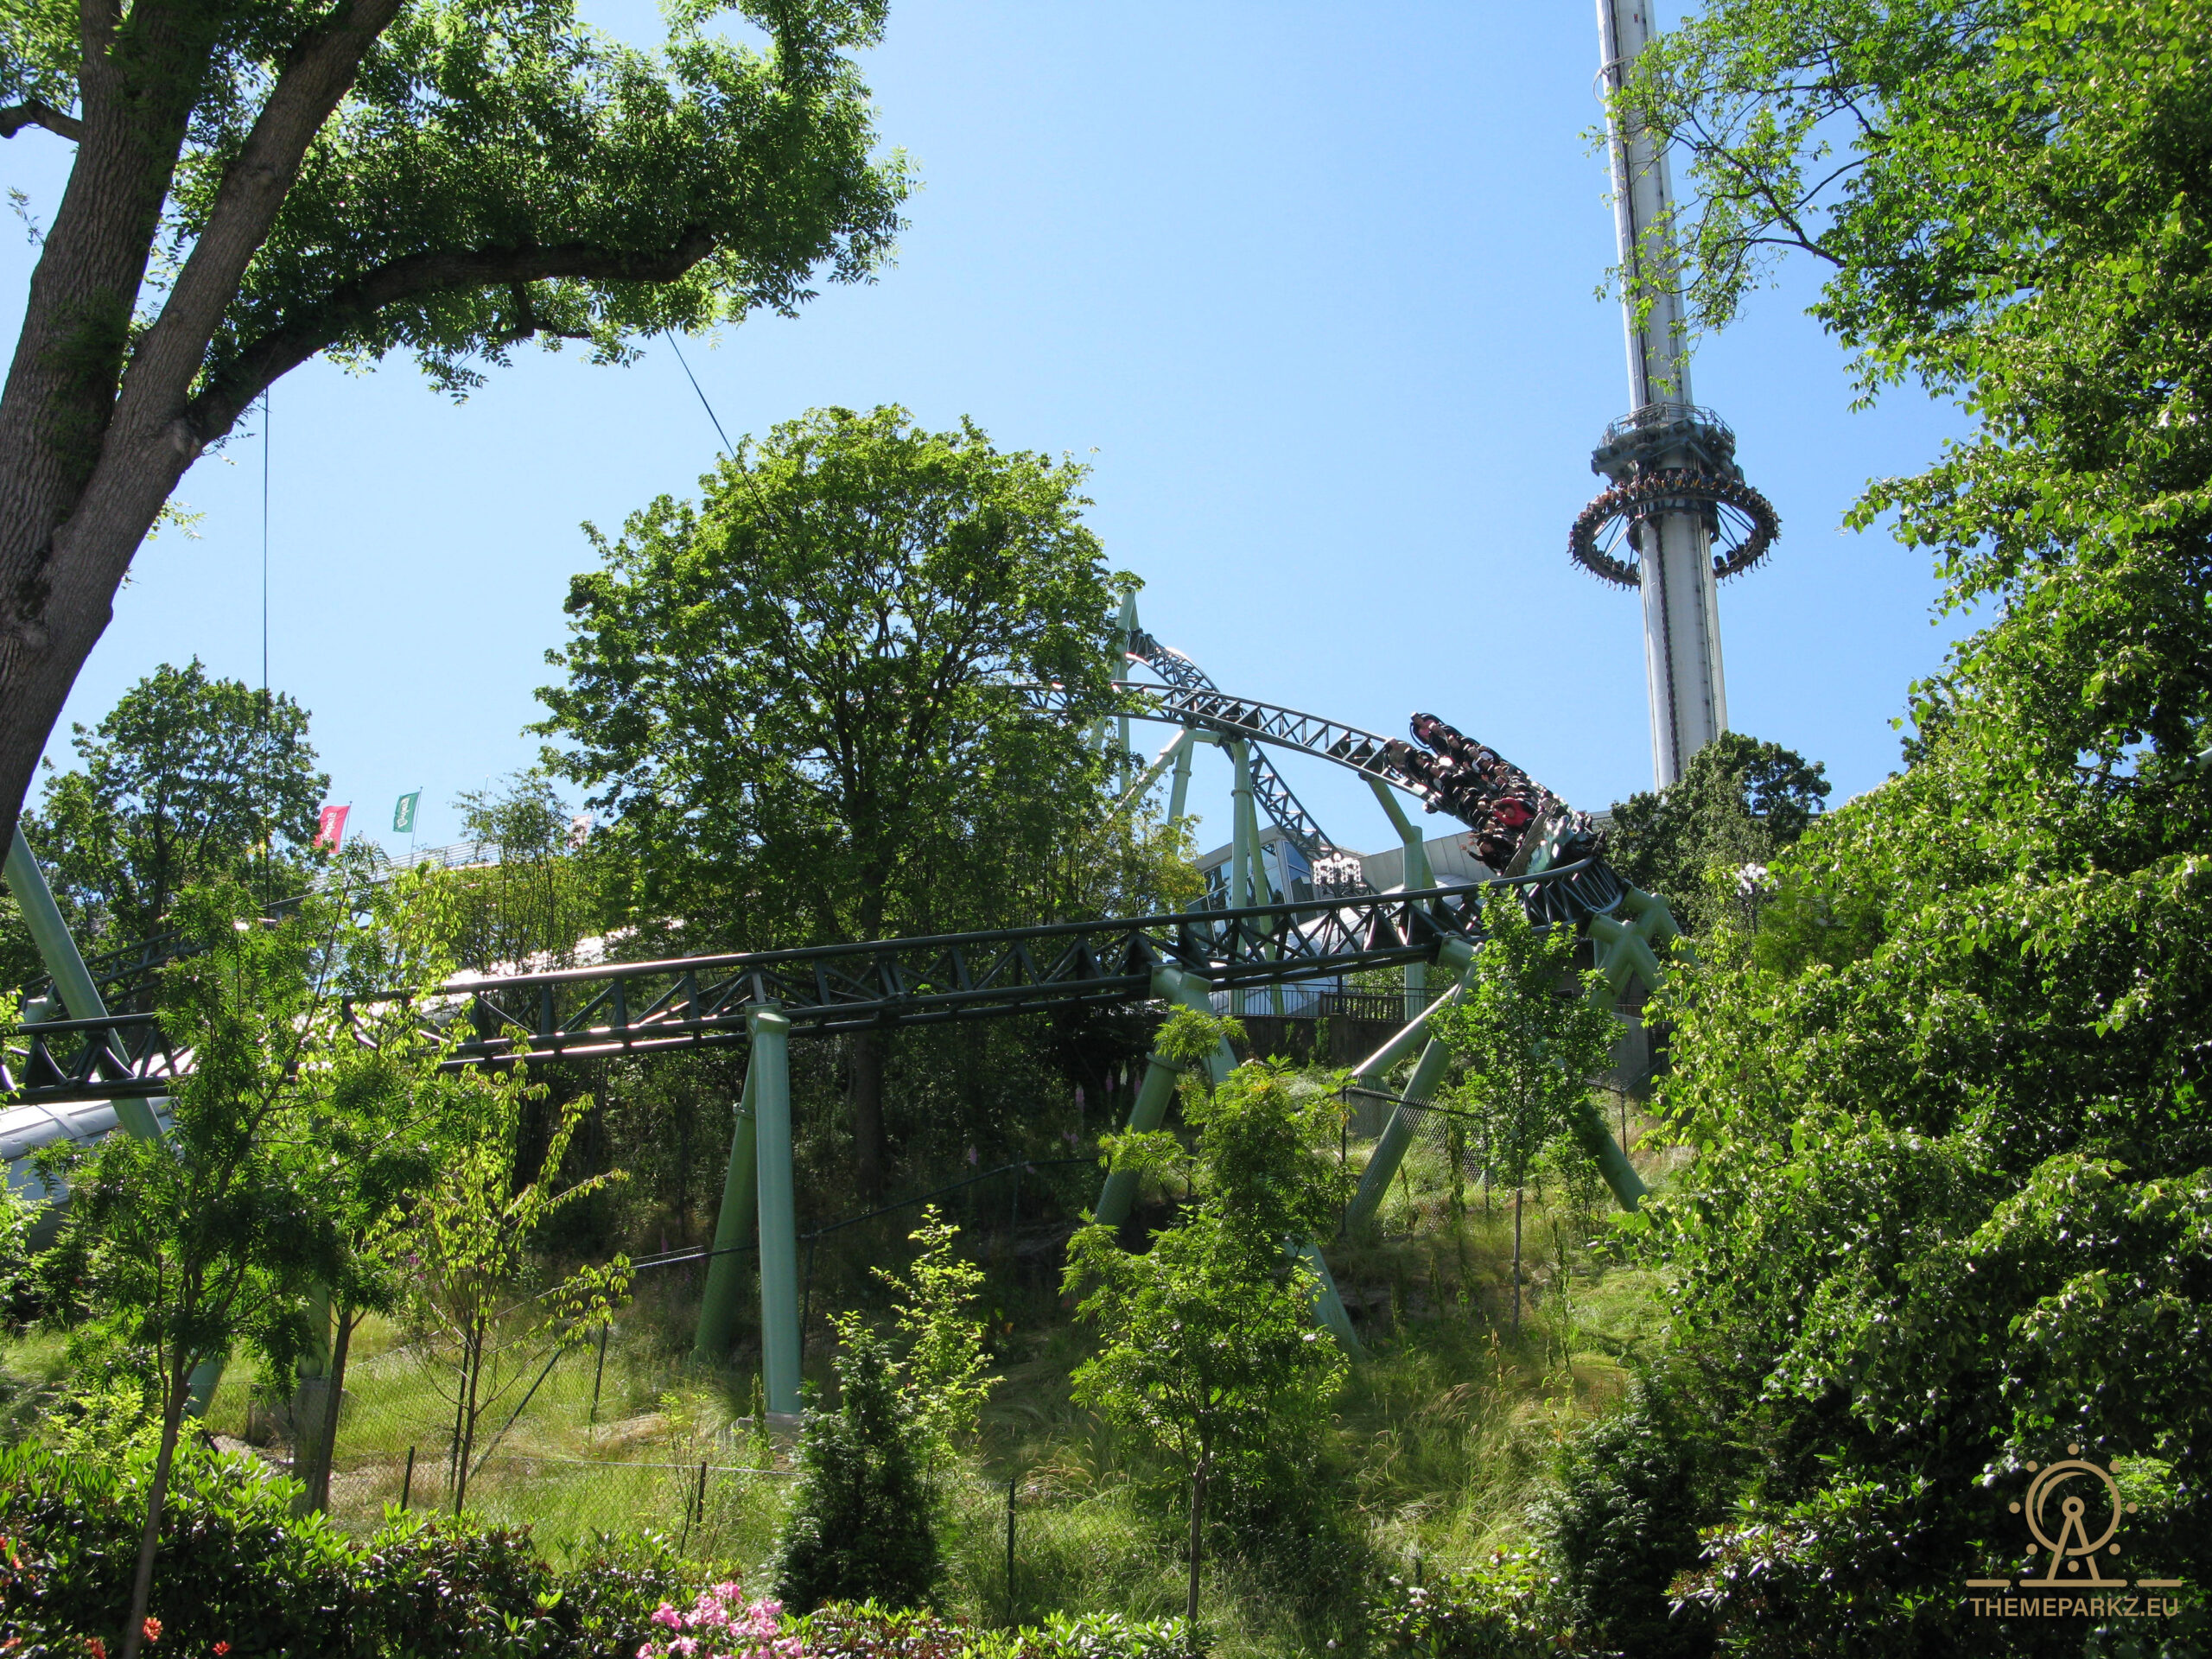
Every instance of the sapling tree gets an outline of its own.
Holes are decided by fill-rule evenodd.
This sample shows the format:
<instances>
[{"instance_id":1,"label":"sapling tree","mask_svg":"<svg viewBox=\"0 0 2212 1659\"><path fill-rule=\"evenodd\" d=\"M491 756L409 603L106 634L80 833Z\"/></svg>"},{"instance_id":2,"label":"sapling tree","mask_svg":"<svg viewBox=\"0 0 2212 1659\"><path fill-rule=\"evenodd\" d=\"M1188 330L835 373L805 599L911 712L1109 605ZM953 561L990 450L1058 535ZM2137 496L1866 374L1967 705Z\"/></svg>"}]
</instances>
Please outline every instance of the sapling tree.
<instances>
[{"instance_id":1,"label":"sapling tree","mask_svg":"<svg viewBox=\"0 0 2212 1659\"><path fill-rule=\"evenodd\" d=\"M334 1107L316 1058L345 1044L331 971L346 921L343 903L315 899L282 924L262 925L244 891L228 883L186 891L175 913L194 951L163 971L157 1013L167 1036L196 1062L172 1089L173 1128L162 1141L112 1134L89 1153L54 1152L48 1163L72 1187L70 1207L55 1249L42 1264L55 1317L75 1319L79 1346L136 1357L151 1376L160 1433L120 1652L133 1659L142 1641L160 1527L195 1367L243 1341L259 1352L272 1376L290 1376L313 1340L307 1310L309 1286L344 1276L344 1249L315 1152Z\"/></svg>"},{"instance_id":2,"label":"sapling tree","mask_svg":"<svg viewBox=\"0 0 2212 1659\"><path fill-rule=\"evenodd\" d=\"M415 1198L430 1187L454 1148L473 1132L480 1117L467 1081L439 1069L467 1027L456 1020L438 1027L420 1017L423 1000L451 971L458 883L447 873L424 868L363 888L334 970L351 1040L328 1044L313 1062L320 1097L300 1162L322 1198L334 1243L329 1274L311 1296L309 1348L297 1416L295 1468L306 1508L325 1508L352 1337L368 1314L397 1312L410 1279L404 1224Z\"/></svg>"},{"instance_id":3,"label":"sapling tree","mask_svg":"<svg viewBox=\"0 0 2212 1659\"><path fill-rule=\"evenodd\" d=\"M927 1469L933 1476L953 1462L960 1440L974 1435L989 1388L982 1322L971 1313L983 1281L982 1269L955 1252L958 1227L944 1221L934 1205L925 1206L921 1224L908 1237L922 1249L906 1278L878 1267L873 1272L893 1293L898 1326L909 1344L899 1370L899 1386L911 1410L914 1431L925 1446Z\"/></svg>"},{"instance_id":4,"label":"sapling tree","mask_svg":"<svg viewBox=\"0 0 2212 1659\"><path fill-rule=\"evenodd\" d=\"M535 1168L524 1166L520 1136L524 1103L546 1095L545 1084L531 1083L518 1048L515 1062L502 1070L464 1072L461 1080L476 1107L473 1133L451 1152L439 1179L412 1212L406 1237L410 1257L409 1311L443 1357L454 1420L448 1466L454 1513L462 1511L485 1421L521 1389L534 1361L587 1340L627 1300L631 1274L626 1255L542 1282L529 1246L553 1216L623 1176L611 1170L563 1185L559 1173L588 1102L580 1097L562 1106Z\"/></svg>"},{"instance_id":5,"label":"sapling tree","mask_svg":"<svg viewBox=\"0 0 2212 1659\"><path fill-rule=\"evenodd\" d=\"M1511 894L1494 894L1484 906L1484 942L1476 955L1471 982L1457 1002L1434 1015L1434 1030L1464 1063L1464 1077L1453 1092L1453 1104L1480 1117L1491 1166L1514 1189L1513 1326L1518 1330L1522 1300L1523 1197L1528 1179L1547 1147L1573 1134L1587 1114L1591 1080L1605 1069L1619 1031L1602 976L1573 973L1574 936L1567 927L1537 930Z\"/></svg>"},{"instance_id":6,"label":"sapling tree","mask_svg":"<svg viewBox=\"0 0 2212 1659\"><path fill-rule=\"evenodd\" d=\"M1294 1243L1332 1230L1349 1195L1344 1170L1331 1154L1337 1128L1336 1103L1327 1096L1300 1097L1281 1073L1257 1061L1238 1067L1217 1088L1192 1076L1182 1094L1185 1121L1198 1132L1195 1148L1166 1130L1107 1138L1110 1163L1181 1179L1191 1196L1179 1224L1158 1233L1143 1255L1124 1252L1115 1229L1094 1223L1071 1239L1065 1287L1082 1295L1077 1315L1100 1332L1101 1350L1075 1373L1075 1397L1116 1421L1137 1430L1178 1465L1186 1478L1190 1503L1186 1619L1195 1644L1208 1484L1228 1459L1257 1451L1271 1427L1327 1395L1343 1371L1342 1352L1313 1319L1314 1275L1291 1251ZM1161 1031L1158 1052L1198 1068L1235 1024L1191 1010L1177 1010Z\"/></svg>"},{"instance_id":7,"label":"sapling tree","mask_svg":"<svg viewBox=\"0 0 2212 1659\"><path fill-rule=\"evenodd\" d=\"M788 1607L807 1612L828 1601L878 1599L897 1607L925 1605L933 1598L943 1569L928 1480L928 1446L887 1341L852 1314L836 1321L842 1350L835 1363L840 1385L840 1402L835 1411L808 1411L797 1452L798 1484L776 1548L777 1594Z\"/></svg>"}]
</instances>

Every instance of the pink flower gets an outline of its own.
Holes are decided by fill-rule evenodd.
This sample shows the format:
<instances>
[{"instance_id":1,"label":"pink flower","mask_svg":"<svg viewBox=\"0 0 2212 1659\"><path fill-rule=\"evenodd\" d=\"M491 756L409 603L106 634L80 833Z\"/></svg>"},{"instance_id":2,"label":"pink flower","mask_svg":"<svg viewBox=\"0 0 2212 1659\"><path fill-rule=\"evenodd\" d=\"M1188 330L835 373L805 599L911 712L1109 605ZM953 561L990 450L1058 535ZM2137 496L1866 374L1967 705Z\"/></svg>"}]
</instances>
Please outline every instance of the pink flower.
<instances>
[{"instance_id":1,"label":"pink flower","mask_svg":"<svg viewBox=\"0 0 2212 1659\"><path fill-rule=\"evenodd\" d=\"M652 1616L652 1622L671 1630L678 1628L682 1621L681 1616L671 1605L664 1602Z\"/></svg>"}]
</instances>

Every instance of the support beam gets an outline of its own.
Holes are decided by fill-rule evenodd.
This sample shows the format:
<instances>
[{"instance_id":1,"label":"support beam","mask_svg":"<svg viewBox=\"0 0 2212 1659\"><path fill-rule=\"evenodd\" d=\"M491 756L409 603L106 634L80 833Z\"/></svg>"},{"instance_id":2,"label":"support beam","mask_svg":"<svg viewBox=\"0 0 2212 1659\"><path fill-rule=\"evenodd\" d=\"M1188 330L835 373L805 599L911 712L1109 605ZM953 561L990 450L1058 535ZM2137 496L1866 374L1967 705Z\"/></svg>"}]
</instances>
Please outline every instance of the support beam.
<instances>
[{"instance_id":1,"label":"support beam","mask_svg":"<svg viewBox=\"0 0 2212 1659\"><path fill-rule=\"evenodd\" d=\"M1155 1051L1151 1054L1125 1129L1131 1133L1150 1132L1161 1127L1180 1073L1179 1067ZM1154 995L1204 1014L1211 1014L1211 986L1204 977L1175 968L1161 967L1153 973ZM1108 1173L1092 1215L1095 1220L1116 1228L1127 1220L1137 1191L1138 1176L1134 1171L1116 1170ZM1236 1061L1224 1042L1208 1063L1217 1085L1225 1077Z\"/></svg>"},{"instance_id":2,"label":"support beam","mask_svg":"<svg viewBox=\"0 0 2212 1659\"><path fill-rule=\"evenodd\" d=\"M1232 793L1232 834L1229 892L1230 907L1242 909L1254 904L1251 886L1251 849L1247 828L1252 818L1251 805L1252 792L1249 745L1241 738L1228 742L1234 773Z\"/></svg>"},{"instance_id":3,"label":"support beam","mask_svg":"<svg viewBox=\"0 0 2212 1659\"><path fill-rule=\"evenodd\" d=\"M1167 823L1171 830L1180 825L1185 816L1188 790L1196 734L1186 729L1178 743L1167 814Z\"/></svg>"},{"instance_id":4,"label":"support beam","mask_svg":"<svg viewBox=\"0 0 2212 1659\"><path fill-rule=\"evenodd\" d=\"M745 1266L742 1247L754 1236L757 1210L757 1140L753 1105L756 1076L749 1063L741 1096L735 1109L732 1143L696 1331L694 1358L717 1364L727 1357L734 1339Z\"/></svg>"},{"instance_id":5,"label":"support beam","mask_svg":"<svg viewBox=\"0 0 2212 1659\"><path fill-rule=\"evenodd\" d=\"M1415 1119L1403 1105L1395 1106L1367 1166L1344 1223L1347 1230L1372 1218L1413 1138ZM1355 1071L1361 1083L1372 1087L1408 1051L1434 1011L1455 1001L1472 976L1474 951L1465 941L1447 941L1443 958L1447 966L1460 969L1459 982ZM1427 1038L1411 1078L1402 1093L1406 1102L1425 1103L1449 1071L1450 1050L1439 1038Z\"/></svg>"},{"instance_id":6,"label":"support beam","mask_svg":"<svg viewBox=\"0 0 2212 1659\"><path fill-rule=\"evenodd\" d=\"M1124 594L1116 620L1116 627L1122 637L1124 652L1139 626L1134 593ZM1131 751L1130 718L1125 714L1118 716L1118 734L1121 756L1127 756Z\"/></svg>"},{"instance_id":7,"label":"support beam","mask_svg":"<svg viewBox=\"0 0 2212 1659\"><path fill-rule=\"evenodd\" d=\"M776 1009L760 1007L747 1011L753 1052L747 1071L754 1111L764 1382L769 1411L794 1414L800 1409L800 1343L797 1246L788 1063L790 1019Z\"/></svg>"},{"instance_id":8,"label":"support beam","mask_svg":"<svg viewBox=\"0 0 2212 1659\"><path fill-rule=\"evenodd\" d=\"M1192 734L1186 729L1165 747L1110 810L1109 816L1116 817L1136 807L1156 784L1172 762L1176 767L1179 787L1187 786ZM1171 820L1179 814L1171 810Z\"/></svg>"},{"instance_id":9,"label":"support beam","mask_svg":"<svg viewBox=\"0 0 2212 1659\"><path fill-rule=\"evenodd\" d=\"M60 914L41 868L19 828L15 832L4 861L4 874L47 971L53 979L69 1017L77 1020L105 1019L109 1013ZM133 1137L155 1142L164 1139L149 1102L128 1098L111 1102L118 1126Z\"/></svg>"},{"instance_id":10,"label":"support beam","mask_svg":"<svg viewBox=\"0 0 2212 1659\"><path fill-rule=\"evenodd\" d=\"M1379 779L1368 778L1369 785L1400 836L1403 849L1402 885L1408 892L1433 888L1435 882L1421 832L1408 817L1394 791ZM1414 963L1404 968L1405 1016L1409 1022L1418 1018L1426 1004L1427 963Z\"/></svg>"},{"instance_id":11,"label":"support beam","mask_svg":"<svg viewBox=\"0 0 2212 1659\"><path fill-rule=\"evenodd\" d=\"M1293 1251L1313 1273L1317 1281L1310 1312L1315 1321L1329 1331L1341 1346L1352 1357L1364 1357L1364 1351L1354 1331L1329 1268L1318 1245L1309 1240L1294 1245Z\"/></svg>"}]
</instances>

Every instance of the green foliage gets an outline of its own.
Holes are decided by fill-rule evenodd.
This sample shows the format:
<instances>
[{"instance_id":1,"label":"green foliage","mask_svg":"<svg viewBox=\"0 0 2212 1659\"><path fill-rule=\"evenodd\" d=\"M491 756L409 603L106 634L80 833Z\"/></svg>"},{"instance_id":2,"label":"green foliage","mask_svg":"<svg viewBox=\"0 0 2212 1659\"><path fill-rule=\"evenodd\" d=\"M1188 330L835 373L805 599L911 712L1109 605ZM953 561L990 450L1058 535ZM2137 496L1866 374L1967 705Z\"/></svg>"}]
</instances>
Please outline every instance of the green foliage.
<instances>
[{"instance_id":1,"label":"green foliage","mask_svg":"<svg viewBox=\"0 0 2212 1659\"><path fill-rule=\"evenodd\" d=\"M581 1098L563 1104L533 1169L520 1147L523 1104L546 1094L545 1085L531 1084L519 1046L515 1061L497 1071L473 1068L460 1079L478 1107L471 1135L448 1148L437 1178L406 1218L407 1309L448 1368L454 1430L448 1473L455 1514L462 1512L483 1427L552 1351L587 1342L628 1299L631 1271L626 1255L549 1277L533 1252L549 1223L572 1205L621 1178L614 1171L563 1184L559 1173L588 1103Z\"/></svg>"},{"instance_id":2,"label":"green foliage","mask_svg":"<svg viewBox=\"0 0 2212 1659\"><path fill-rule=\"evenodd\" d=\"M878 37L883 8L871 0L824 0L741 9L766 40L747 47L709 30L725 8L695 3L671 10L666 46L653 53L619 46L558 0L454 0L393 8L355 74L338 70L336 111L297 135L303 162L221 315L206 353L201 402L240 410L274 377L318 350L354 363L409 349L440 383L460 391L480 379L471 360L500 363L522 339L586 340L598 359L620 361L632 336L736 321L757 307L790 315L819 268L842 281L863 280L887 254L906 182L902 162L871 163L868 93L848 54ZM154 184L142 244L158 266L182 264L219 213L240 211L230 168L287 60L306 51L321 16L308 7L219 7L188 35L142 46L109 98L154 99L191 118L137 162ZM0 102L36 99L66 112L79 100L84 45L72 20L51 8L13 9L0 38Z\"/></svg>"},{"instance_id":3,"label":"green foliage","mask_svg":"<svg viewBox=\"0 0 2212 1659\"><path fill-rule=\"evenodd\" d=\"M1592 1133L1591 1080L1605 1068L1619 1031L1602 976L1573 974L1574 938L1568 928L1535 929L1515 896L1492 895L1484 905L1484 941L1476 954L1471 977L1459 999L1433 1016L1432 1029L1459 1058L1465 1074L1450 1093L1450 1103L1478 1122L1490 1165L1498 1180L1515 1188L1514 1323L1519 1325L1522 1276L1521 1192L1548 1149L1570 1168L1591 1161L1580 1145Z\"/></svg>"},{"instance_id":4,"label":"green foliage","mask_svg":"<svg viewBox=\"0 0 2212 1659\"><path fill-rule=\"evenodd\" d=\"M1700 1421L1679 1377L1649 1376L1637 1379L1623 1408L1588 1426L1563 1449L1558 1487L1539 1516L1560 1569L1559 1597L1581 1641L1605 1650L1636 1654L1643 1659L1694 1659L1713 1650L1713 1631L1696 1605L1677 1609L1669 1595L1677 1576L1700 1566L1700 1529L1713 1513L1722 1467L1709 1422Z\"/></svg>"},{"instance_id":5,"label":"green foliage","mask_svg":"<svg viewBox=\"0 0 2212 1659\"><path fill-rule=\"evenodd\" d=\"M57 902L78 938L135 944L167 930L176 898L189 886L231 879L269 899L289 897L303 885L318 808L329 785L308 741L308 713L289 697L210 677L196 658L182 670L164 664L131 687L95 728L73 727L79 768L48 777L41 811L25 818L25 833L48 869Z\"/></svg>"},{"instance_id":6,"label":"green foliage","mask_svg":"<svg viewBox=\"0 0 2212 1659\"><path fill-rule=\"evenodd\" d=\"M516 772L497 789L465 792L457 798L466 834L492 852L492 861L455 873L459 913L454 952L460 963L480 970L515 963L531 972L573 966L577 944L601 926L604 904L601 888L608 875L577 828L569 806L543 772Z\"/></svg>"},{"instance_id":7,"label":"green foliage","mask_svg":"<svg viewBox=\"0 0 2212 1659\"><path fill-rule=\"evenodd\" d=\"M1778 745L1726 731L1692 756L1677 781L1656 792L1637 792L1613 807L1607 855L1620 874L1638 887L1665 898L1681 925L1694 937L1703 934L1721 908L1748 916L1762 873L1783 849L1795 842L1821 810L1831 790L1821 766Z\"/></svg>"},{"instance_id":8,"label":"green foliage","mask_svg":"<svg viewBox=\"0 0 2212 1659\"><path fill-rule=\"evenodd\" d=\"M898 1606L925 1606L935 1600L943 1569L927 1471L931 1449L915 1421L912 1406L900 1390L888 1345L855 1317L837 1323L842 1351L835 1362L842 1394L836 1411L806 1413L797 1456L800 1480L776 1551L776 1587L785 1605L806 1612L829 1602L879 1599Z\"/></svg>"},{"instance_id":9,"label":"green foliage","mask_svg":"<svg viewBox=\"0 0 2212 1659\"><path fill-rule=\"evenodd\" d=\"M1334 1101L1325 1095L1301 1098L1272 1067L1249 1062L1216 1088L1192 1088L1185 1093L1185 1116L1199 1135L1194 1153L1166 1132L1108 1136L1104 1143L1112 1166L1180 1175L1192 1196L1179 1224L1157 1234L1143 1255L1124 1253L1112 1228L1094 1223L1070 1240L1065 1289L1084 1294L1077 1316L1098 1329L1101 1349L1074 1374L1075 1399L1141 1434L1183 1470L1190 1486L1190 1580L1185 1617L1195 1624L1207 1485L1218 1470L1231 1481L1309 1438L1344 1368L1341 1351L1312 1318L1316 1281L1294 1251L1301 1241L1328 1235L1349 1195L1346 1173L1327 1149L1338 1124ZM1234 1023L1180 1009L1162 1027L1161 1053L1202 1065Z\"/></svg>"},{"instance_id":10,"label":"green foliage","mask_svg":"<svg viewBox=\"0 0 2212 1659\"><path fill-rule=\"evenodd\" d=\"M1426 1659L1536 1659L1559 1651L1558 1626L1541 1563L1525 1553L1500 1551L1468 1571L1446 1575L1435 1586L1411 1585L1394 1577L1370 1606L1370 1623L1382 1651L1417 1653Z\"/></svg>"},{"instance_id":11,"label":"green foliage","mask_svg":"<svg viewBox=\"0 0 2212 1659\"><path fill-rule=\"evenodd\" d=\"M906 1279L878 1267L874 1275L893 1293L899 1328L909 1345L899 1368L901 1386L916 1433L927 1447L927 1467L932 1474L952 1465L961 1444L973 1437L991 1386L984 1376L988 1358L982 1323L971 1313L984 1281L982 1269L954 1253L959 1229L943 1220L934 1205L928 1205L909 1241L922 1247Z\"/></svg>"},{"instance_id":12,"label":"green foliage","mask_svg":"<svg viewBox=\"0 0 2212 1659\"><path fill-rule=\"evenodd\" d=\"M31 1233L35 1210L22 1193L0 1179L0 1328L25 1316L31 1309L35 1281Z\"/></svg>"},{"instance_id":13,"label":"green foliage","mask_svg":"<svg viewBox=\"0 0 2212 1659\"><path fill-rule=\"evenodd\" d=\"M220 1641L237 1659L312 1652L347 1659L434 1651L467 1659L525 1655L563 1659L633 1653L652 1630L652 1611L685 1589L684 1575L663 1543L603 1541L557 1572L531 1551L527 1533L486 1529L416 1511L390 1515L383 1527L356 1544L320 1516L293 1513L294 1486L244 1459L188 1449L178 1459L149 1608L162 1627L159 1649L206 1655ZM24 1659L84 1659L86 1636L111 1636L121 1623L150 1471L150 1453L95 1460L18 1446L0 1451L0 1531L8 1541L0 1568L0 1618Z\"/></svg>"},{"instance_id":14,"label":"green foliage","mask_svg":"<svg viewBox=\"0 0 2212 1659\"><path fill-rule=\"evenodd\" d=\"M828 1606L795 1623L791 1630L806 1659L1180 1659L1189 1649L1180 1621L1137 1621L1114 1615L1077 1617L1053 1614L1044 1625L1003 1630L977 1630L923 1611L888 1609L873 1601Z\"/></svg>"},{"instance_id":15,"label":"green foliage","mask_svg":"<svg viewBox=\"0 0 2212 1659\"><path fill-rule=\"evenodd\" d=\"M971 423L946 434L918 430L900 409L827 410L783 424L723 461L698 505L664 499L630 519L620 541L599 540L607 566L572 582L566 683L540 691L552 713L539 730L570 740L561 766L621 817L611 831L645 873L646 906L747 948L1034 921L1050 913L1037 887L1057 849L1101 815L1104 776L1081 739L1082 715L1104 709L1117 661L1109 622L1114 588L1080 512L1083 467L1025 452L999 453ZM1073 720L1026 718L1011 683L1059 681L1077 700Z\"/></svg>"},{"instance_id":16,"label":"green foliage","mask_svg":"<svg viewBox=\"0 0 2212 1659\"><path fill-rule=\"evenodd\" d=\"M1700 1574L1684 1585L1734 1652L1890 1652L1995 1639L2018 1652L2080 1650L2078 1628L1967 1631L1955 1587L1961 1573L2002 1570L2022 1544L2005 1495L2066 1444L2097 1459L2179 1459L2206 1440L2212 1292L2200 1221L2212 1176L2201 1058L2211 1043L2212 780L2197 766L2212 685L2211 362L2197 345L2212 309L2212 83L2203 4L2058 0L1869 7L1838 0L1721 0L1639 66L1630 101L1692 149L1703 213L1693 249L1708 320L1731 313L1767 236L1807 247L1834 267L1815 311L1853 353L1867 393L1906 378L1964 403L1976 427L1928 470L1871 489L1855 521L1894 509L1904 540L1935 550L1948 606L1983 605L1987 621L1916 695L1905 773L1818 823L1777 861L1756 925L1718 925L1653 1012L1678 1022L1665 1106L1697 1160L1650 1211L1650 1244L1677 1277L1678 1330L1712 1358L1720 1411L1748 1454ZM2206 1499L2189 1486L2123 1528L2122 1550L2145 1571L2196 1580L2208 1564Z\"/></svg>"}]
</instances>

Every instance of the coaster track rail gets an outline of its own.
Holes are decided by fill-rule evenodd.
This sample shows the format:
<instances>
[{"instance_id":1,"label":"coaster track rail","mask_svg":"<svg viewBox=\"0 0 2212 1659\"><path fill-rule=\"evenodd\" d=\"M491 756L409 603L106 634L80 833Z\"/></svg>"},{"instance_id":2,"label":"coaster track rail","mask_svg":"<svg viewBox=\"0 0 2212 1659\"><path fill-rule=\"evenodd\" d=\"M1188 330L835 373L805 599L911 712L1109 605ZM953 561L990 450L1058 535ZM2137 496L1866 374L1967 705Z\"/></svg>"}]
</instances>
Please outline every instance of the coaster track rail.
<instances>
[{"instance_id":1,"label":"coaster track rail","mask_svg":"<svg viewBox=\"0 0 2212 1659\"><path fill-rule=\"evenodd\" d=\"M1155 969L1175 966L1220 989L1286 983L1435 959L1447 939L1480 940L1481 888L1466 887L1111 920L1062 923L973 933L625 963L449 982L423 1002L423 1019L442 1030L461 1020L469 1032L446 1062L450 1069L509 1061L613 1058L747 1043L748 1010L774 1007L798 1033L817 1035L1150 1001ZM6 1045L0 1087L25 1104L164 1096L193 1068L193 1056L171 1040L153 1013L41 1023L20 1028ZM1485 885L1542 890L1572 882L1592 867L1587 862ZM354 1006L388 1004L392 997L357 999Z\"/></svg>"}]
</instances>

